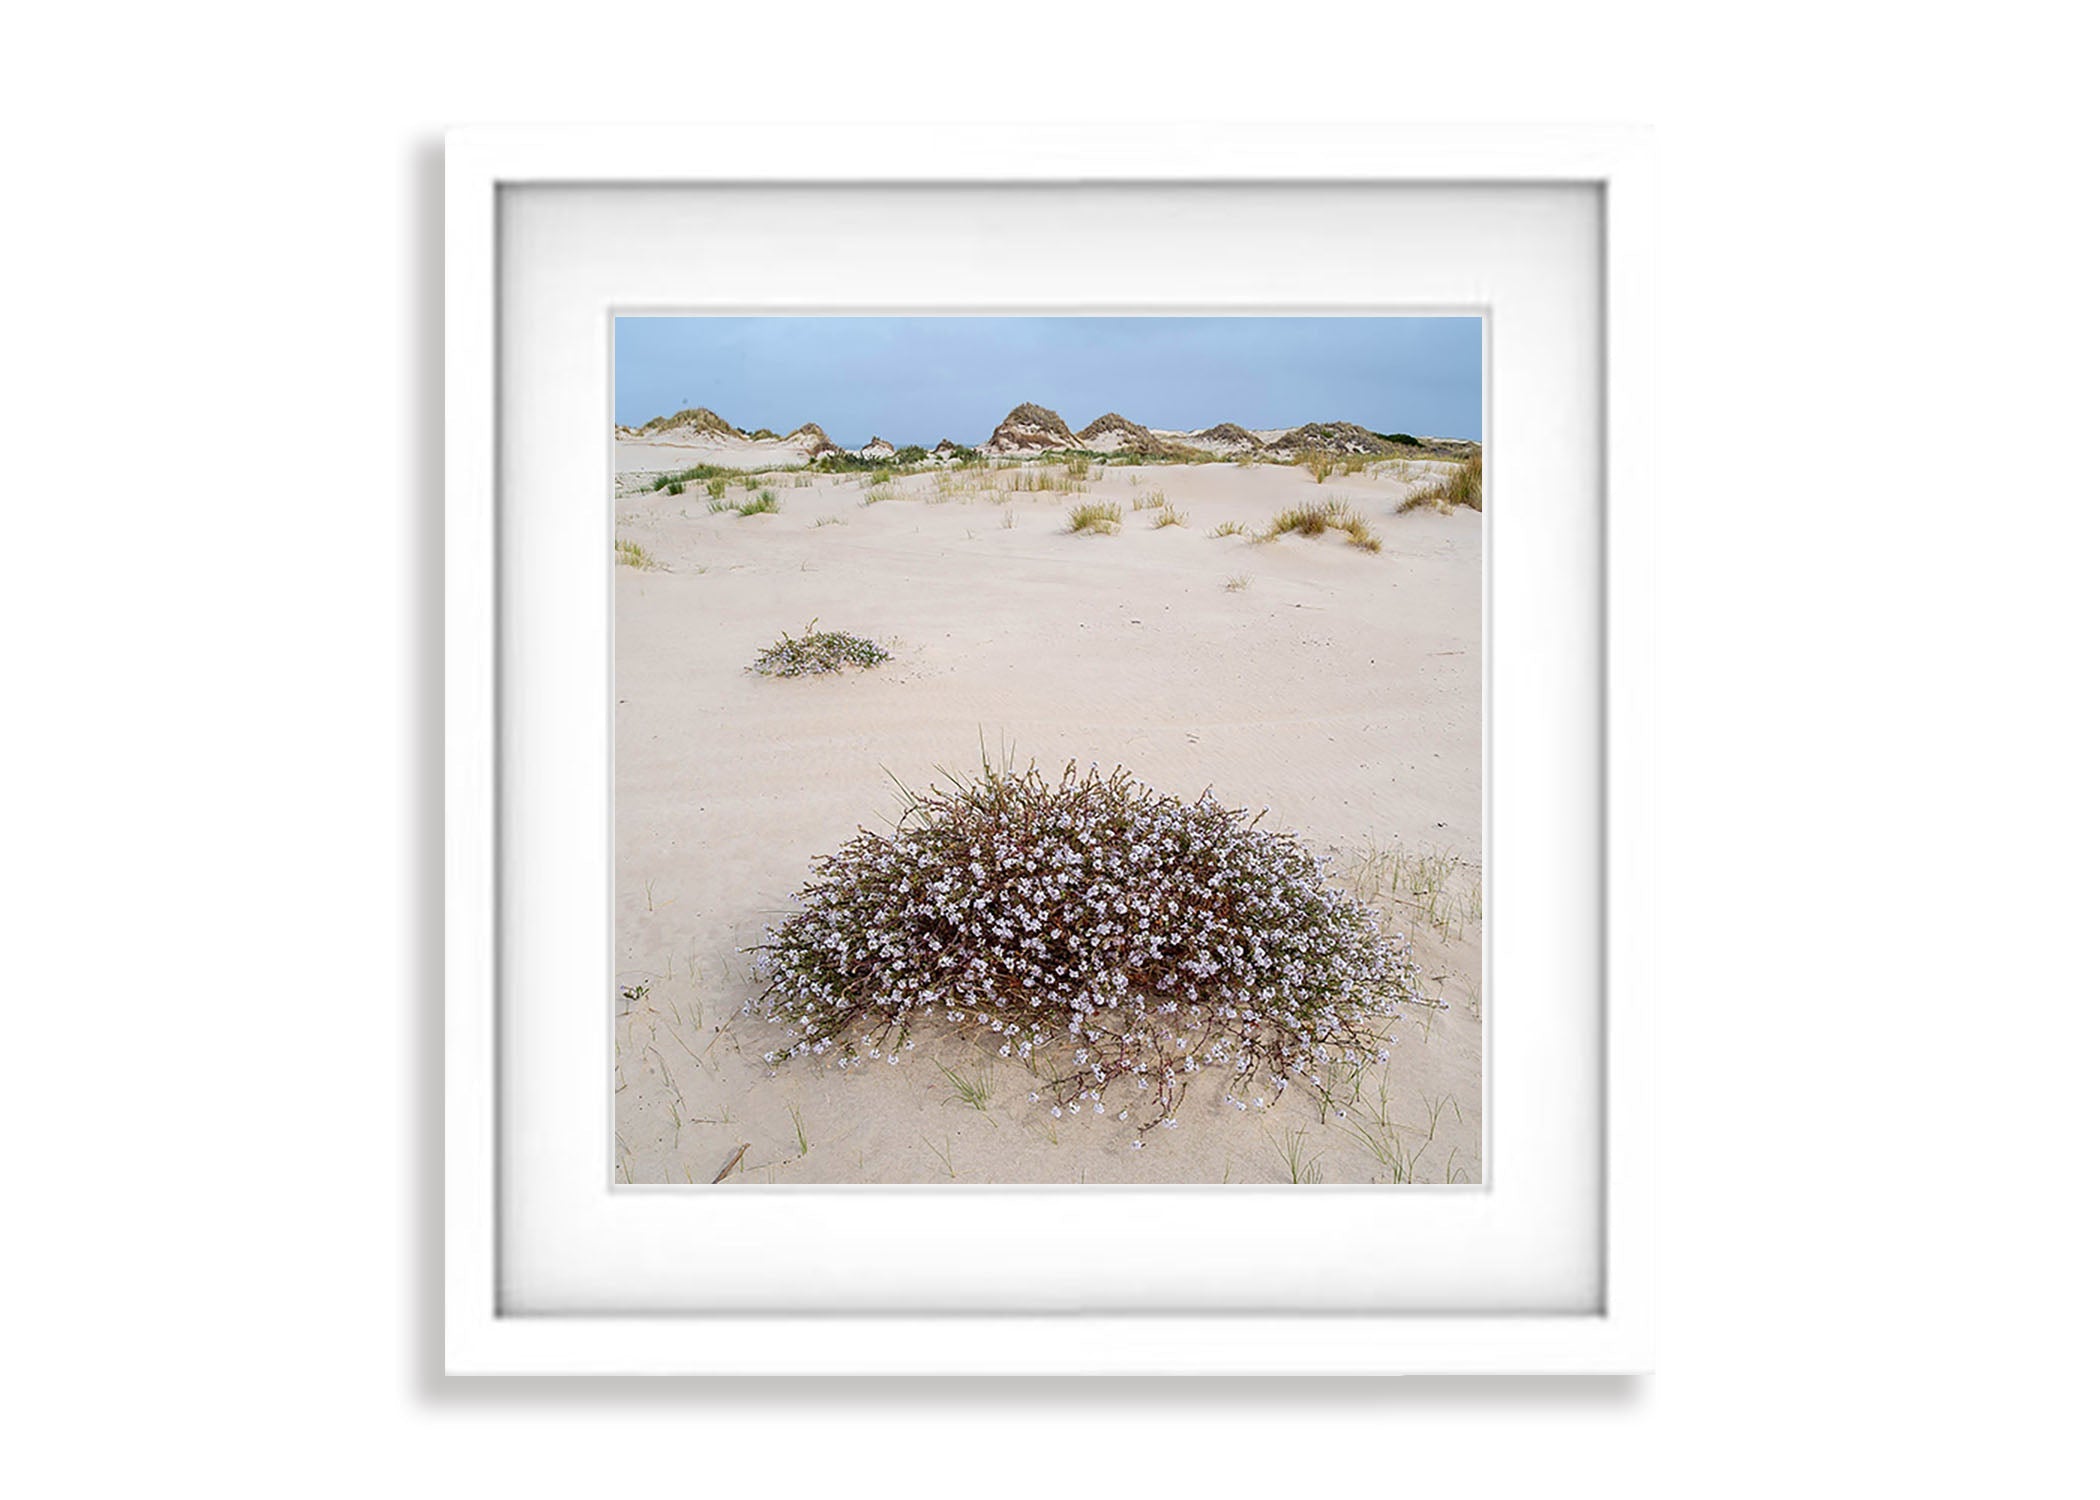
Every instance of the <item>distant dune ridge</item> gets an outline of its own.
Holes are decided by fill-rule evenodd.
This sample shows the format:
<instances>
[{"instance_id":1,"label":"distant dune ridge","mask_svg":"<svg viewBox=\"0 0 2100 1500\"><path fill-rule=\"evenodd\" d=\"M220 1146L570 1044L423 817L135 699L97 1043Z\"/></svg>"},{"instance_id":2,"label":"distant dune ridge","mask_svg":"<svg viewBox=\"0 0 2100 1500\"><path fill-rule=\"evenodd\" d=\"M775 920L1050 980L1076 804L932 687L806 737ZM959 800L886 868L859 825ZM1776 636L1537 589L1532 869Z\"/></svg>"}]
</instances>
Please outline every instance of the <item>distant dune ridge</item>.
<instances>
[{"instance_id":1,"label":"distant dune ridge","mask_svg":"<svg viewBox=\"0 0 2100 1500\"><path fill-rule=\"evenodd\" d=\"M1151 431L1113 411L1097 418L1079 433L1079 445L1092 451L1107 452L1133 451L1142 452L1156 452L1164 446L1159 438Z\"/></svg>"},{"instance_id":2,"label":"distant dune ridge","mask_svg":"<svg viewBox=\"0 0 2100 1500\"><path fill-rule=\"evenodd\" d=\"M943 437L930 453L945 461L971 453L998 456L1030 456L1064 450L1105 454L1137 454L1171 460L1197 456L1251 456L1291 462L1308 451L1383 457L1464 458L1480 450L1478 441L1375 432L1355 423L1328 420L1263 433L1228 421L1191 431L1148 428L1117 412L1103 413L1076 434L1056 411L1026 401L1012 409L984 442L972 448ZM666 469L698 461L739 468L784 467L811 463L834 452L872 461L893 458L897 447L877 435L860 449L843 450L815 423L806 423L783 438L765 429L742 430L706 407L692 407L633 426L615 426L615 439L662 460Z\"/></svg>"},{"instance_id":3,"label":"distant dune ridge","mask_svg":"<svg viewBox=\"0 0 2100 1500\"><path fill-rule=\"evenodd\" d=\"M1069 427L1056 412L1032 403L1022 403L1011 410L980 450L998 454L1033 453L1048 449L1075 449L1081 446Z\"/></svg>"}]
</instances>

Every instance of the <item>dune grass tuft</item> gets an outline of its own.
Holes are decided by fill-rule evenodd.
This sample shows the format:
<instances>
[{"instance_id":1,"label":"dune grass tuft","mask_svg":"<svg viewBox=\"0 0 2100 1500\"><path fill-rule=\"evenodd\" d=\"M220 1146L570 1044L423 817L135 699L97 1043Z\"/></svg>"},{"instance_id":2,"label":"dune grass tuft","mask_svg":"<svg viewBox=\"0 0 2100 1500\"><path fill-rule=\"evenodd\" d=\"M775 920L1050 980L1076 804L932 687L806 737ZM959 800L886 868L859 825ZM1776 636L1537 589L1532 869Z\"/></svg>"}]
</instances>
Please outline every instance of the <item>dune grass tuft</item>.
<instances>
[{"instance_id":1,"label":"dune grass tuft","mask_svg":"<svg viewBox=\"0 0 2100 1500\"><path fill-rule=\"evenodd\" d=\"M1234 520L1219 523L1207 535L1213 538L1221 538L1229 536L1240 536L1248 534L1248 529L1243 523Z\"/></svg>"},{"instance_id":2,"label":"dune grass tuft","mask_svg":"<svg viewBox=\"0 0 2100 1500\"><path fill-rule=\"evenodd\" d=\"M899 1062L917 1028L947 1023L1030 1067L1050 1119L1132 1123L1135 1148L1152 1127L1176 1128L1176 1110L1201 1073L1222 1075L1227 1108L1266 1110L1296 1088L1322 1104L1349 1071L1389 1060L1384 1032L1405 1007L1431 1005L1404 937L1384 931L1371 907L1326 882L1324 866L1299 841L1206 794L1192 802L1145 787L1127 771L1016 772L985 762L981 775L908 797L893 834L865 831L816 864L793 912L755 950L764 993L750 1006L789 1034L766 1058L776 1066L799 1056L834 1067Z\"/></svg>"},{"instance_id":3,"label":"dune grass tuft","mask_svg":"<svg viewBox=\"0 0 2100 1500\"><path fill-rule=\"evenodd\" d=\"M751 515L777 513L780 509L777 493L770 489L763 489L757 495L734 507L739 516L747 517Z\"/></svg>"},{"instance_id":4,"label":"dune grass tuft","mask_svg":"<svg viewBox=\"0 0 2100 1500\"><path fill-rule=\"evenodd\" d=\"M1122 514L1120 505L1112 502L1093 501L1074 506L1068 513L1068 531L1077 534L1091 533L1113 534L1120 529Z\"/></svg>"},{"instance_id":5,"label":"dune grass tuft","mask_svg":"<svg viewBox=\"0 0 2100 1500\"><path fill-rule=\"evenodd\" d=\"M794 677L842 672L847 665L870 668L890 659L890 653L872 640L839 632L817 632L813 620L799 638L783 633L779 642L763 650L748 670L761 676Z\"/></svg>"},{"instance_id":6,"label":"dune grass tuft","mask_svg":"<svg viewBox=\"0 0 2100 1500\"><path fill-rule=\"evenodd\" d=\"M1153 517L1153 529L1159 529L1169 527L1186 525L1187 516L1171 504L1166 504L1158 508Z\"/></svg>"},{"instance_id":7,"label":"dune grass tuft","mask_svg":"<svg viewBox=\"0 0 2100 1500\"><path fill-rule=\"evenodd\" d=\"M660 565L641 543L627 539L617 539L614 545L615 560L617 564L646 570L656 568Z\"/></svg>"},{"instance_id":8,"label":"dune grass tuft","mask_svg":"<svg viewBox=\"0 0 2100 1500\"><path fill-rule=\"evenodd\" d=\"M1426 487L1415 491L1397 505L1396 510L1403 514L1425 508L1433 508L1441 514L1450 514L1459 507L1480 511L1483 507L1483 455L1474 452L1453 470L1446 471Z\"/></svg>"},{"instance_id":9,"label":"dune grass tuft","mask_svg":"<svg viewBox=\"0 0 2100 1500\"><path fill-rule=\"evenodd\" d=\"M1234 575L1226 580L1224 587L1230 592L1243 592L1251 586L1252 580L1251 576L1243 573Z\"/></svg>"},{"instance_id":10,"label":"dune grass tuft","mask_svg":"<svg viewBox=\"0 0 2100 1500\"><path fill-rule=\"evenodd\" d=\"M1308 503L1290 507L1275 516L1260 540L1268 541L1293 533L1316 539L1330 529L1344 533L1351 546L1373 553L1382 550L1382 541L1355 507L1337 497L1316 505Z\"/></svg>"},{"instance_id":11,"label":"dune grass tuft","mask_svg":"<svg viewBox=\"0 0 2100 1500\"><path fill-rule=\"evenodd\" d=\"M656 492L678 487L673 493L680 492L685 484L698 480L708 480L710 493L714 492L713 481L720 479L725 483L740 472L718 466L702 463L677 472L656 475L648 487Z\"/></svg>"}]
</instances>

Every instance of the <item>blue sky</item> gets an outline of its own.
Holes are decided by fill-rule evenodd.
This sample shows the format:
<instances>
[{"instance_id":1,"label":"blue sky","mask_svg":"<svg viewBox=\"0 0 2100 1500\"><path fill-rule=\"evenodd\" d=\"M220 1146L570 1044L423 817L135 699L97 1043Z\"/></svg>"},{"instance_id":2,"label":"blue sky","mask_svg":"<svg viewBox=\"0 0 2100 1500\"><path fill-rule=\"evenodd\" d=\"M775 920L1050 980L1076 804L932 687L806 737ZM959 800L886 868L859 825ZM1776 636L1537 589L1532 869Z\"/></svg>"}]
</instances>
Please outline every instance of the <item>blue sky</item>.
<instances>
[{"instance_id":1,"label":"blue sky","mask_svg":"<svg viewBox=\"0 0 2100 1500\"><path fill-rule=\"evenodd\" d=\"M707 406L738 427L783 432L814 420L836 441L853 447L878 434L894 443L983 442L1011 407L1028 400L1056 409L1075 430L1111 409L1149 427L1187 430L1227 421L1255 429L1329 420L1351 421L1375 431L1476 439L1482 437L1482 324L1479 318L1088 317L620 317L615 330L615 418L630 425L689 406Z\"/></svg>"}]
</instances>

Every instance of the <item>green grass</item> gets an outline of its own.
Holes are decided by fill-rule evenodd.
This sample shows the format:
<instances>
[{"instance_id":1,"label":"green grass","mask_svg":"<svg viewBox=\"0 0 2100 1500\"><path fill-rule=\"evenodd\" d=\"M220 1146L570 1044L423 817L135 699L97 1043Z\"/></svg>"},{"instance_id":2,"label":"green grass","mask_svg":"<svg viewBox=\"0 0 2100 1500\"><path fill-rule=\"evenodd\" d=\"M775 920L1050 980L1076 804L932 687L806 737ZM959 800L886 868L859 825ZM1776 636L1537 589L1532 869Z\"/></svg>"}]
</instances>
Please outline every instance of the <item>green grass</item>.
<instances>
[{"instance_id":1,"label":"green grass","mask_svg":"<svg viewBox=\"0 0 2100 1500\"><path fill-rule=\"evenodd\" d=\"M656 491L668 490L674 485L679 486L681 491L686 483L701 480L727 479L737 477L742 471L706 464L697 464L685 470L659 475L652 480L649 487Z\"/></svg>"},{"instance_id":2,"label":"green grass","mask_svg":"<svg viewBox=\"0 0 2100 1500\"><path fill-rule=\"evenodd\" d=\"M630 540L620 539L615 541L614 552L616 564L644 570L658 568L659 564L641 543Z\"/></svg>"},{"instance_id":3,"label":"green grass","mask_svg":"<svg viewBox=\"0 0 2100 1500\"><path fill-rule=\"evenodd\" d=\"M1357 898L1396 906L1415 929L1432 931L1447 941L1460 939L1485 916L1481 867L1448 850L1376 846L1354 852L1349 858L1345 878Z\"/></svg>"},{"instance_id":4,"label":"green grass","mask_svg":"<svg viewBox=\"0 0 2100 1500\"><path fill-rule=\"evenodd\" d=\"M1320 1153L1308 1153L1305 1145L1307 1132L1302 1128L1287 1131L1278 1148L1284 1160L1291 1183L1302 1185L1320 1184L1325 1176L1318 1164Z\"/></svg>"},{"instance_id":5,"label":"green grass","mask_svg":"<svg viewBox=\"0 0 2100 1500\"><path fill-rule=\"evenodd\" d=\"M777 513L780 509L778 498L772 489L764 489L756 496L734 507L739 516L747 517L758 514Z\"/></svg>"},{"instance_id":6,"label":"green grass","mask_svg":"<svg viewBox=\"0 0 2100 1500\"><path fill-rule=\"evenodd\" d=\"M965 1074L944 1064L936 1064L953 1091L946 1103L961 1103L982 1112L987 1112L991 1089L990 1072L982 1069L973 1074Z\"/></svg>"},{"instance_id":7,"label":"green grass","mask_svg":"<svg viewBox=\"0 0 2100 1500\"><path fill-rule=\"evenodd\" d=\"M724 477L717 476L706 480L706 491L709 497L714 500L720 500L726 496L729 481Z\"/></svg>"},{"instance_id":8,"label":"green grass","mask_svg":"<svg viewBox=\"0 0 2100 1500\"><path fill-rule=\"evenodd\" d=\"M1068 531L1075 534L1093 533L1100 534L1113 534L1120 529L1122 513L1120 505L1111 502L1093 501L1074 506L1068 513Z\"/></svg>"},{"instance_id":9,"label":"green grass","mask_svg":"<svg viewBox=\"0 0 2100 1500\"><path fill-rule=\"evenodd\" d=\"M1343 1119L1340 1124L1374 1157L1386 1181L1400 1186L1420 1182L1420 1160L1428 1152L1446 1107L1463 1124L1463 1115L1455 1099L1446 1096L1433 1101L1423 1095L1427 1124L1421 1144L1411 1149L1401 1133L1415 1128L1399 1126L1391 1118L1387 1090L1381 1083L1377 1107L1371 1118ZM1443 1178L1448 1184L1467 1179L1464 1169L1456 1166L1456 1146L1447 1153Z\"/></svg>"}]
</instances>

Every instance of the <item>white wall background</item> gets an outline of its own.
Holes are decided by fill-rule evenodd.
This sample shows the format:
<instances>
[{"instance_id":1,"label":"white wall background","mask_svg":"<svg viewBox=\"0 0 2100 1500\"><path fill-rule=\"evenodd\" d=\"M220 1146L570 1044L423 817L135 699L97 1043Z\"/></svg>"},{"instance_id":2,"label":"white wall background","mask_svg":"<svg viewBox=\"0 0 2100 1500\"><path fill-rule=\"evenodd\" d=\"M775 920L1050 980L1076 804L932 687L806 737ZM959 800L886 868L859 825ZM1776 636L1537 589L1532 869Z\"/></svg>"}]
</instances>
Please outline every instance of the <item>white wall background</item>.
<instances>
[{"instance_id":1,"label":"white wall background","mask_svg":"<svg viewBox=\"0 0 2100 1500\"><path fill-rule=\"evenodd\" d=\"M2094 971L2082 951L2096 903L2094 343L2091 48L2063 8L2007 2L1961 20L1870 6L1298 6L1235 13L1077 3L1052 8L663 6L41 7L11 17L4 69L5 525L0 596L9 715L0 1078L11 1224L0 1240L11 1489L88 1493L190 1482L234 1495L492 1487L527 1494L920 1486L999 1492L1714 1493L2076 1488L2094 1465L2068 1442L2091 1402ZM1650 1380L1252 1386L446 1384L435 1373L440 129L468 121L1079 117L1650 121L1662 164L1664 1003L1663 1370Z\"/></svg>"}]
</instances>

